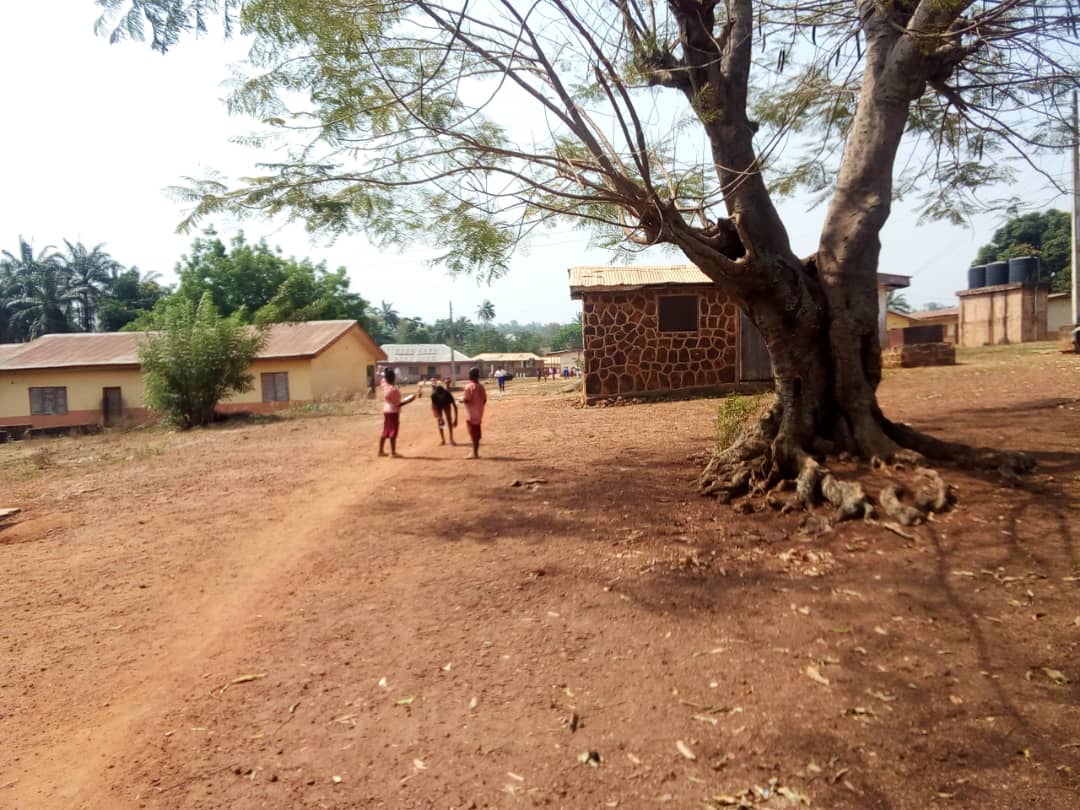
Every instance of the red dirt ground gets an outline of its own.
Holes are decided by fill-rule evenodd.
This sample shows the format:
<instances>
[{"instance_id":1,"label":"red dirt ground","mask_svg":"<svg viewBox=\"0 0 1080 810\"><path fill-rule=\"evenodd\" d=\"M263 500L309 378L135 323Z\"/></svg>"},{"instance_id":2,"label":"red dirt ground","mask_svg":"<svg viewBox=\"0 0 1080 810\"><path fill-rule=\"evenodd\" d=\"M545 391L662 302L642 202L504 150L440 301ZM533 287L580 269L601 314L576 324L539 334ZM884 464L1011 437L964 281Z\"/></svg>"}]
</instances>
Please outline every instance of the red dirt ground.
<instances>
[{"instance_id":1,"label":"red dirt ground","mask_svg":"<svg viewBox=\"0 0 1080 810\"><path fill-rule=\"evenodd\" d=\"M374 459L379 419L371 406L357 414L245 423L185 434L156 430L0 445L0 501L25 510L0 535L0 808L414 808L807 806L834 808L1077 808L1080 795L1080 360L1041 350L973 353L963 366L891 372L881 393L887 412L938 434L1036 453L1041 469L1012 489L987 476L946 471L957 490L958 507L904 537L862 522L831 526L769 511L744 515L692 493L695 455L711 441L716 403L704 400L581 410L569 395L525 396L518 380L504 399L492 393L482 460L465 462L462 448L441 448L425 399L404 411L401 460Z\"/></svg>"}]
</instances>

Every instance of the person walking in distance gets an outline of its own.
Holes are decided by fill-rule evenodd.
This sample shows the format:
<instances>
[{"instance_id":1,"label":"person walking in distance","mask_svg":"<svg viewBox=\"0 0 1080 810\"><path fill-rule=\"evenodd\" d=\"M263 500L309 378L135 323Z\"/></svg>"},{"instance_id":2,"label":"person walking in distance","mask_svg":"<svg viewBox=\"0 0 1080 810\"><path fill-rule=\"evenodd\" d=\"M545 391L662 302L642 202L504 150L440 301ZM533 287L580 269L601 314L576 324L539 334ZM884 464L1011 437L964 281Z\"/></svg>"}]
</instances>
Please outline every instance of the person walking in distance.
<instances>
[{"instance_id":1,"label":"person walking in distance","mask_svg":"<svg viewBox=\"0 0 1080 810\"><path fill-rule=\"evenodd\" d=\"M441 444L446 445L444 426L449 433L450 445L456 446L452 429L458 425L458 413L457 404L453 396L441 380L436 380L431 395L431 402L432 412L437 422L440 436ZM451 420L451 408L454 413Z\"/></svg>"},{"instance_id":2,"label":"person walking in distance","mask_svg":"<svg viewBox=\"0 0 1080 810\"><path fill-rule=\"evenodd\" d=\"M483 415L487 399L486 389L480 382L480 369L475 367L469 370L469 382L465 387L462 400L465 410L468 430L472 444L472 453L466 458L471 459L479 458L479 447L482 434L481 427Z\"/></svg>"},{"instance_id":3,"label":"person walking in distance","mask_svg":"<svg viewBox=\"0 0 1080 810\"><path fill-rule=\"evenodd\" d=\"M500 367L495 373L495 378L497 382L499 392L502 393L505 391L505 382L506 372Z\"/></svg>"}]
</instances>

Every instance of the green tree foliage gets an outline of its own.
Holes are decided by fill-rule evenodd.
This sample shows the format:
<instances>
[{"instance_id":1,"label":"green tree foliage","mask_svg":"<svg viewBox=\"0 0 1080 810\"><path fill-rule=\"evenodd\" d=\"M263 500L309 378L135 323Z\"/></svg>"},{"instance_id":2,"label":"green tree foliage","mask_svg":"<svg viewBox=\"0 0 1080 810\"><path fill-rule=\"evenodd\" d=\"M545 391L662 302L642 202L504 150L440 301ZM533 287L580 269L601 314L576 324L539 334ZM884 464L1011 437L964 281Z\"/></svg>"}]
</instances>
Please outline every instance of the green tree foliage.
<instances>
[{"instance_id":1,"label":"green tree foliage","mask_svg":"<svg viewBox=\"0 0 1080 810\"><path fill-rule=\"evenodd\" d=\"M97 324L100 331L142 331L149 327L157 306L170 294L169 288L159 283L156 273L142 274L136 266L117 273L112 279L98 306Z\"/></svg>"},{"instance_id":2,"label":"green tree foliage","mask_svg":"<svg viewBox=\"0 0 1080 810\"><path fill-rule=\"evenodd\" d=\"M489 300L485 299L478 307L476 311L476 315L479 321L486 326L490 325L494 320L496 315L493 303Z\"/></svg>"},{"instance_id":3,"label":"green tree foliage","mask_svg":"<svg viewBox=\"0 0 1080 810\"><path fill-rule=\"evenodd\" d=\"M0 342L22 342L47 333L87 331L115 331L150 309L168 291L150 277L141 281L138 269L126 270L107 253L101 243L89 249L83 244L64 240L67 252L62 254L48 246L36 254L31 244L20 238L16 252L3 251L0 261Z\"/></svg>"},{"instance_id":4,"label":"green tree foliage","mask_svg":"<svg viewBox=\"0 0 1080 810\"><path fill-rule=\"evenodd\" d=\"M1064 291L1071 288L1071 232L1070 215L1061 211L1052 209L1044 212L1034 212L1015 217L995 232L992 241L979 249L973 264L984 264L1020 256L1039 256L1043 277L1050 280L1053 291Z\"/></svg>"},{"instance_id":5,"label":"green tree foliage","mask_svg":"<svg viewBox=\"0 0 1080 810\"><path fill-rule=\"evenodd\" d=\"M64 239L67 253L59 259L64 266L67 277L66 285L78 302L78 318L80 330L86 332L93 331L97 319L98 309L120 267L118 263L105 251L103 244L99 244L88 250L81 242L73 244Z\"/></svg>"},{"instance_id":6,"label":"green tree foliage","mask_svg":"<svg viewBox=\"0 0 1080 810\"><path fill-rule=\"evenodd\" d=\"M4 340L29 340L43 334L74 331L73 315L75 296L65 281L63 266L54 249L50 246L35 254L32 244L20 237L17 252L2 251L0 262L0 287L3 291L7 335Z\"/></svg>"},{"instance_id":7,"label":"green tree foliage","mask_svg":"<svg viewBox=\"0 0 1080 810\"><path fill-rule=\"evenodd\" d=\"M407 318L399 318L398 324L393 334L394 338L392 342L400 344L419 344L436 342L432 332L423 322L420 318Z\"/></svg>"},{"instance_id":8,"label":"green tree foliage","mask_svg":"<svg viewBox=\"0 0 1080 810\"><path fill-rule=\"evenodd\" d=\"M349 289L350 282L344 267L329 272L324 263L313 264L308 258L301 261L286 257L277 249L272 249L263 241L249 245L243 233L236 235L227 247L211 229L193 241L191 252L183 257L177 267L180 282L175 294L196 303L208 293L223 316L237 315L243 320L264 323L329 319L357 319L366 329L370 324L367 301Z\"/></svg>"},{"instance_id":9,"label":"green tree foliage","mask_svg":"<svg viewBox=\"0 0 1080 810\"><path fill-rule=\"evenodd\" d=\"M912 308L905 295L894 290L890 290L887 294L886 304L886 308L895 312L904 313L912 312Z\"/></svg>"},{"instance_id":10,"label":"green tree foliage","mask_svg":"<svg viewBox=\"0 0 1080 810\"><path fill-rule=\"evenodd\" d=\"M213 420L216 405L229 395L249 390L254 380L249 369L267 337L265 330L245 325L237 315L222 317L217 310L209 291L196 304L184 296L173 297L164 308L159 331L148 333L139 348L139 357L145 381L148 405L172 422L185 428L206 424Z\"/></svg>"},{"instance_id":11,"label":"green tree foliage","mask_svg":"<svg viewBox=\"0 0 1080 810\"><path fill-rule=\"evenodd\" d=\"M551 340L549 348L553 351L560 351L577 349L581 349L583 346L582 326L579 318L577 321L560 327Z\"/></svg>"}]
</instances>

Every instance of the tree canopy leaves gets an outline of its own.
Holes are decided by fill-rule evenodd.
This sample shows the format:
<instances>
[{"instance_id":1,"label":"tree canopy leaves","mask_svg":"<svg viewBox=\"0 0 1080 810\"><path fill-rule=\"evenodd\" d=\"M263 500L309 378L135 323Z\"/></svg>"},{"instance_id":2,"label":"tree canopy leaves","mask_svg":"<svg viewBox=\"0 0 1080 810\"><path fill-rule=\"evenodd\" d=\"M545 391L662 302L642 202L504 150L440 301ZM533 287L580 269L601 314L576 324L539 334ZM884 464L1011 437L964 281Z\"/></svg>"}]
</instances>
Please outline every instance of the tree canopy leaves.
<instances>
[{"instance_id":1,"label":"tree canopy leaves","mask_svg":"<svg viewBox=\"0 0 1080 810\"><path fill-rule=\"evenodd\" d=\"M1064 291L1071 288L1071 219L1067 213L1052 209L1044 212L1031 212L1014 217L994 233L992 241L980 248L973 263L980 264L1023 256L1039 256L1043 277L1051 282L1053 291Z\"/></svg>"},{"instance_id":2,"label":"tree canopy leaves","mask_svg":"<svg viewBox=\"0 0 1080 810\"><path fill-rule=\"evenodd\" d=\"M210 293L206 291L197 304L183 296L175 296L164 308L158 331L147 333L139 347L139 357L145 384L148 405L176 424L187 428L212 422L217 404L231 394L248 390L254 381L250 368L267 337L265 330L248 326L235 314L229 317L219 316Z\"/></svg>"},{"instance_id":3,"label":"tree canopy leaves","mask_svg":"<svg viewBox=\"0 0 1080 810\"><path fill-rule=\"evenodd\" d=\"M104 12L98 28L117 38L151 36L151 46L163 53L186 32L203 32L213 11L254 39L249 68L229 104L265 123L267 139L289 146L288 155L245 180L200 179L179 190L194 206L188 225L216 212L284 214L329 233L361 228L375 243L403 245L421 240L444 248L439 261L455 272L504 273L510 252L521 238L559 216L586 223L609 245L716 241L718 221L738 208L735 198L760 167L775 193L809 191L823 200L831 194L867 76L881 67L869 55L876 40L891 36L904 46L887 51L910 75L892 78L911 100L895 193L919 193L926 216L957 220L987 204L976 192L1010 176L1019 163L1038 167L1037 152L1067 144L1067 92L1077 84L1076 13L1069 0L943 3L933 0L883 6L847 0L785 0L652 4L629 0L485 4L424 0L97 0ZM748 165L726 165L721 146L731 126L753 128L757 153ZM734 220L744 247L776 233L775 223L756 235L752 216Z\"/></svg>"}]
</instances>

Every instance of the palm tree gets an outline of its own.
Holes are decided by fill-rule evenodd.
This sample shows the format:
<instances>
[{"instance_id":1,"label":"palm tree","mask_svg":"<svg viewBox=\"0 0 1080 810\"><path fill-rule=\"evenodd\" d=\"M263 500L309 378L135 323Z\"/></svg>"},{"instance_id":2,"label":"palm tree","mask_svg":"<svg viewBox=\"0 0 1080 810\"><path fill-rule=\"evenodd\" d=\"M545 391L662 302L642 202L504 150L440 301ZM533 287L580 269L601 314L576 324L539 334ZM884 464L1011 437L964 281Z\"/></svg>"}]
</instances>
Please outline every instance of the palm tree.
<instances>
[{"instance_id":1,"label":"palm tree","mask_svg":"<svg viewBox=\"0 0 1080 810\"><path fill-rule=\"evenodd\" d=\"M78 297L79 305L80 324L83 331L90 332L94 328L98 306L109 285L116 277L121 266L104 249L104 244L99 244L89 250L80 242L74 245L65 239L68 256L60 258L69 275L71 292Z\"/></svg>"},{"instance_id":2,"label":"palm tree","mask_svg":"<svg viewBox=\"0 0 1080 810\"><path fill-rule=\"evenodd\" d=\"M495 308L490 300L485 299L479 306L476 311L477 318L486 326L489 326L495 317Z\"/></svg>"},{"instance_id":3,"label":"palm tree","mask_svg":"<svg viewBox=\"0 0 1080 810\"><path fill-rule=\"evenodd\" d=\"M381 301L378 314L386 328L391 331L396 329L400 321L400 317L398 313L394 308L392 302L383 301Z\"/></svg>"},{"instance_id":4,"label":"palm tree","mask_svg":"<svg viewBox=\"0 0 1080 810\"><path fill-rule=\"evenodd\" d=\"M0 269L7 280L5 306L9 318L8 331L18 340L28 340L42 334L71 331L72 304L78 299L70 293L67 275L54 250L48 245L35 257L31 243L20 237L18 255L3 250Z\"/></svg>"},{"instance_id":5,"label":"palm tree","mask_svg":"<svg viewBox=\"0 0 1080 810\"><path fill-rule=\"evenodd\" d=\"M901 313L908 313L913 310L903 293L898 293L894 291L887 292L886 309Z\"/></svg>"}]
</instances>

